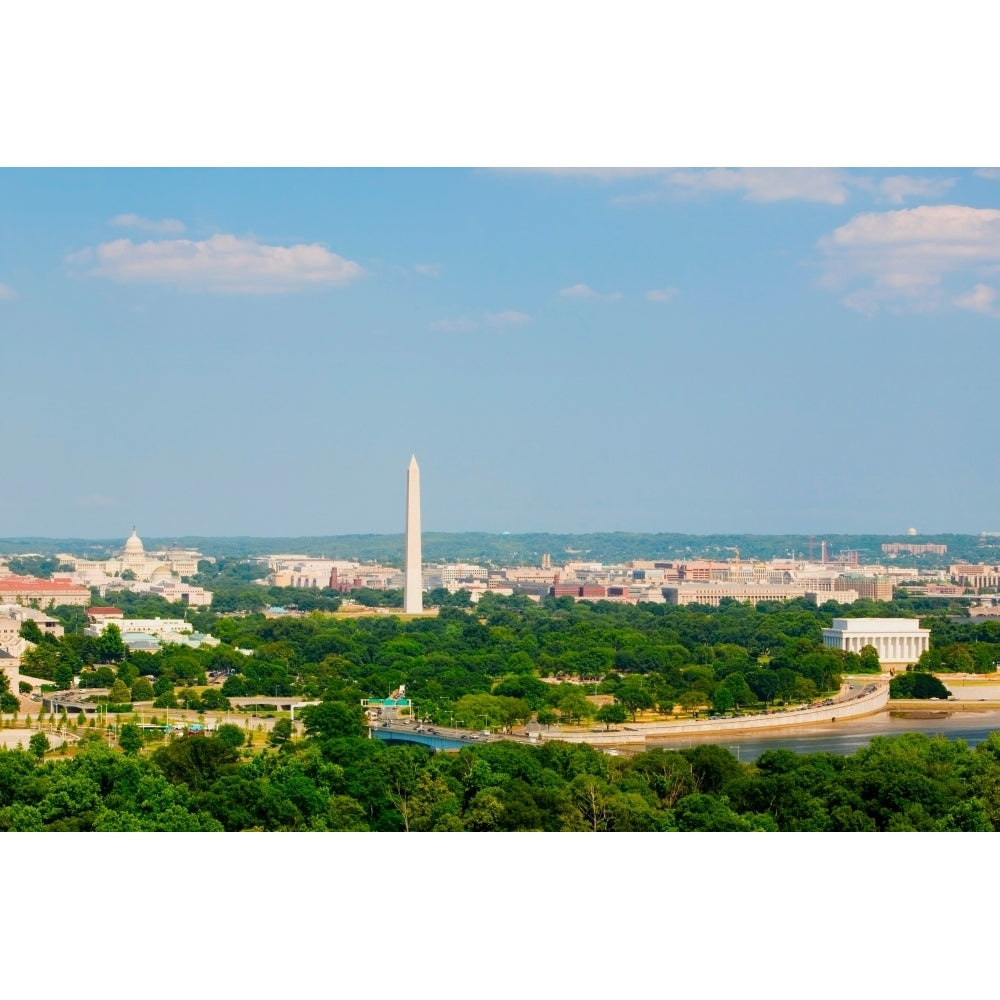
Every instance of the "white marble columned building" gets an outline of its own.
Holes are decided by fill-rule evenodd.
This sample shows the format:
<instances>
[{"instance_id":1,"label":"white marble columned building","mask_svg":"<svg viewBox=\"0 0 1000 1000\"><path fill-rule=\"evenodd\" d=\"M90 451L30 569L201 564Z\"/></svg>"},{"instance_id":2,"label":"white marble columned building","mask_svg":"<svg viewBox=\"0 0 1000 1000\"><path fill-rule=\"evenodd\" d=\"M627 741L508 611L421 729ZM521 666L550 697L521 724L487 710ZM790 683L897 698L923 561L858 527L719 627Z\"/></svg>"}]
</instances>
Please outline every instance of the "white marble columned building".
<instances>
[{"instance_id":1,"label":"white marble columned building","mask_svg":"<svg viewBox=\"0 0 1000 1000\"><path fill-rule=\"evenodd\" d=\"M884 668L904 666L916 663L922 653L929 648L930 630L921 628L918 619L859 618L855 619L834 618L831 627L822 630L824 646L858 653L867 645L873 646L878 653L880 662Z\"/></svg>"}]
</instances>

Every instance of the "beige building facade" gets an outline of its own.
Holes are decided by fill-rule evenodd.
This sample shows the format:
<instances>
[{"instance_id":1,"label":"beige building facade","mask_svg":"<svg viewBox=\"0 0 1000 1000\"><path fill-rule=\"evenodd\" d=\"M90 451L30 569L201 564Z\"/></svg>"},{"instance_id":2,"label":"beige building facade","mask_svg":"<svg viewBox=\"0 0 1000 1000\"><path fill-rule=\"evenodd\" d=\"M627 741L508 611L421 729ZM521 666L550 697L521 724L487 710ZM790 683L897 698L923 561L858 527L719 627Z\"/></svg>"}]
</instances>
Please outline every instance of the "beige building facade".
<instances>
[{"instance_id":1,"label":"beige building facade","mask_svg":"<svg viewBox=\"0 0 1000 1000\"><path fill-rule=\"evenodd\" d=\"M805 597L812 592L804 584L777 584L761 583L757 584L741 583L706 582L702 583L681 583L661 588L666 603L678 605L701 604L717 607L724 598L734 599L746 603L756 603L768 601L783 601ZM849 603L850 591L835 595L840 603ZM834 597L832 593L822 598Z\"/></svg>"},{"instance_id":2,"label":"beige building facade","mask_svg":"<svg viewBox=\"0 0 1000 1000\"><path fill-rule=\"evenodd\" d=\"M32 577L10 575L0 577L0 603L46 608L51 605L87 606L90 602L90 592L89 588L72 584L67 579L57 577L52 580L45 580Z\"/></svg>"}]
</instances>

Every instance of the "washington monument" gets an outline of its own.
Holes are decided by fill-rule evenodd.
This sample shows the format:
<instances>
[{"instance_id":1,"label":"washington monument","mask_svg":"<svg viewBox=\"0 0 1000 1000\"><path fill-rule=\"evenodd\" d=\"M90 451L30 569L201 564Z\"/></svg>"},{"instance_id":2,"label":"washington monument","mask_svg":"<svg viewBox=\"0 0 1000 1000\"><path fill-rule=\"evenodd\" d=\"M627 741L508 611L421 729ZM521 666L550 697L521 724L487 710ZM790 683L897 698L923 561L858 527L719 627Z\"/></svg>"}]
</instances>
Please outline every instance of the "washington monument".
<instances>
[{"instance_id":1,"label":"washington monument","mask_svg":"<svg viewBox=\"0 0 1000 1000\"><path fill-rule=\"evenodd\" d=\"M420 478L419 469L415 456L411 456L407 472L407 489L406 512L404 601L403 612L407 614L421 614L423 610L422 599L422 563L420 509Z\"/></svg>"}]
</instances>

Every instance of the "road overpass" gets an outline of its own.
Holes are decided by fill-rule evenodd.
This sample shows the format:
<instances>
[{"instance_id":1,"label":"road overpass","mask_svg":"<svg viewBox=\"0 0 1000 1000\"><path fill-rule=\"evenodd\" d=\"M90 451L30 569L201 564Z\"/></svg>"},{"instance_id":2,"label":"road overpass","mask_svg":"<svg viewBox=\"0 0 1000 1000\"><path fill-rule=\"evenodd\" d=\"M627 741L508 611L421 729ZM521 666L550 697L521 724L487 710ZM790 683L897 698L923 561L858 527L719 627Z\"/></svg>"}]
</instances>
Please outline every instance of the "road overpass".
<instances>
[{"instance_id":1,"label":"road overpass","mask_svg":"<svg viewBox=\"0 0 1000 1000\"><path fill-rule=\"evenodd\" d=\"M465 746L490 742L496 738L484 733L450 727L391 721L383 721L369 728L370 737L390 743L410 743L423 745L438 750L458 750Z\"/></svg>"}]
</instances>

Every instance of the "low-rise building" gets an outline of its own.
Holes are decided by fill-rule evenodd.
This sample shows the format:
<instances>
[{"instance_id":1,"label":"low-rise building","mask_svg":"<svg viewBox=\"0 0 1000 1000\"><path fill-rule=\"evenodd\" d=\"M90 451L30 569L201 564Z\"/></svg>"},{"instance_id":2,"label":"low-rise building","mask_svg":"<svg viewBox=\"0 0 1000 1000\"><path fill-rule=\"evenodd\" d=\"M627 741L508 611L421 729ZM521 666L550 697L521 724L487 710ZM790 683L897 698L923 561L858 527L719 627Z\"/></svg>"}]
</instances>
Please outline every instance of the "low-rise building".
<instances>
[{"instance_id":1,"label":"low-rise building","mask_svg":"<svg viewBox=\"0 0 1000 1000\"><path fill-rule=\"evenodd\" d=\"M754 604L767 601L783 601L805 597L808 591L804 585L792 584L701 582L697 583L681 583L661 588L666 603L677 605L702 604L717 607L723 599L731 599ZM828 600L836 595L824 595Z\"/></svg>"},{"instance_id":2,"label":"low-rise building","mask_svg":"<svg viewBox=\"0 0 1000 1000\"><path fill-rule=\"evenodd\" d=\"M92 625L101 624L111 621L119 621L124 618L124 614L121 609L111 606L90 606L86 611L89 623Z\"/></svg>"},{"instance_id":3,"label":"low-rise building","mask_svg":"<svg viewBox=\"0 0 1000 1000\"><path fill-rule=\"evenodd\" d=\"M521 566L505 567L502 571L503 578L512 583L527 583L543 585L552 584L558 575L558 571L553 569L551 565L547 567Z\"/></svg>"},{"instance_id":4,"label":"low-rise building","mask_svg":"<svg viewBox=\"0 0 1000 1000\"><path fill-rule=\"evenodd\" d=\"M425 566L422 572L422 585L425 590L433 589L439 587L448 587L452 584L459 583L486 582L490 576L487 568L476 564L460 563L443 563L435 565Z\"/></svg>"},{"instance_id":5,"label":"low-rise building","mask_svg":"<svg viewBox=\"0 0 1000 1000\"><path fill-rule=\"evenodd\" d=\"M179 632L166 630L158 634L126 631L122 632L122 641L130 651L139 651L156 652L164 645L177 645L198 648L203 645L213 647L220 645L220 640L213 636L195 632Z\"/></svg>"},{"instance_id":6,"label":"low-rise building","mask_svg":"<svg viewBox=\"0 0 1000 1000\"><path fill-rule=\"evenodd\" d=\"M160 582L149 583L147 592L162 597L166 600L173 603L179 602L192 607L206 607L212 604L213 593L201 587L171 579Z\"/></svg>"},{"instance_id":7,"label":"low-rise building","mask_svg":"<svg viewBox=\"0 0 1000 1000\"><path fill-rule=\"evenodd\" d=\"M91 596L89 588L72 584L66 577L57 577L49 581L29 576L7 575L0 577L0 603L13 604L43 608L53 605L87 606L90 602Z\"/></svg>"},{"instance_id":8,"label":"low-rise building","mask_svg":"<svg viewBox=\"0 0 1000 1000\"><path fill-rule=\"evenodd\" d=\"M884 554L894 556L904 553L915 555L929 554L942 555L947 554L947 545L930 543L882 543L881 550Z\"/></svg>"},{"instance_id":9,"label":"low-rise building","mask_svg":"<svg viewBox=\"0 0 1000 1000\"><path fill-rule=\"evenodd\" d=\"M893 584L891 580L881 576L866 576L858 574L845 574L836 580L835 590L854 590L860 598L882 601L891 601L893 597Z\"/></svg>"},{"instance_id":10,"label":"low-rise building","mask_svg":"<svg viewBox=\"0 0 1000 1000\"><path fill-rule=\"evenodd\" d=\"M44 612L34 608L13 604L2 604L0 608L0 643L3 635L12 627L18 632L25 621L33 621L42 634L48 634L60 639L64 634L64 628L59 620Z\"/></svg>"},{"instance_id":11,"label":"low-rise building","mask_svg":"<svg viewBox=\"0 0 1000 1000\"><path fill-rule=\"evenodd\" d=\"M178 633L192 633L194 629L192 624L183 619L121 619L115 620L106 618L90 625L84 630L84 634L93 637L102 635L109 624L114 623L124 637L126 633L134 635L162 635L169 632Z\"/></svg>"},{"instance_id":12,"label":"low-rise building","mask_svg":"<svg viewBox=\"0 0 1000 1000\"><path fill-rule=\"evenodd\" d=\"M967 587L977 591L984 589L996 590L1000 585L1000 566L984 564L952 564L948 571L953 582L963 587Z\"/></svg>"}]
</instances>

